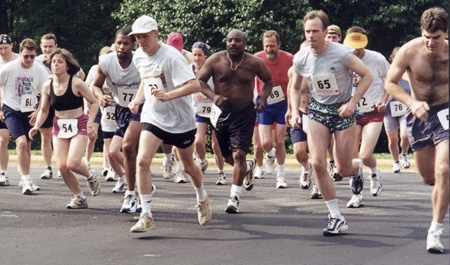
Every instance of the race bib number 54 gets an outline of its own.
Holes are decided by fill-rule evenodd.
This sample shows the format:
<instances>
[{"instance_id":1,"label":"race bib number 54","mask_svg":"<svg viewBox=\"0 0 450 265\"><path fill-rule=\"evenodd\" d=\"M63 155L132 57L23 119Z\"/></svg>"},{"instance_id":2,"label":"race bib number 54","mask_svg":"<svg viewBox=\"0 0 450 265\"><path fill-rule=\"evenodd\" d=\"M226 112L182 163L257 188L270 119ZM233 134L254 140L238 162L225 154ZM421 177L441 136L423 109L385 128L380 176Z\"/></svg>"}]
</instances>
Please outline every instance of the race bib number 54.
<instances>
[{"instance_id":1,"label":"race bib number 54","mask_svg":"<svg viewBox=\"0 0 450 265\"><path fill-rule=\"evenodd\" d=\"M326 74L322 75L318 75L312 76L312 80L311 85L312 83L313 90L317 95L326 96L338 95L339 94L339 90L337 84L334 74Z\"/></svg>"},{"instance_id":2,"label":"race bib number 54","mask_svg":"<svg viewBox=\"0 0 450 265\"><path fill-rule=\"evenodd\" d=\"M57 137L60 138L66 138L64 139L70 138L74 136L78 133L78 120L76 119L58 119L57 123L59 130Z\"/></svg>"}]
</instances>

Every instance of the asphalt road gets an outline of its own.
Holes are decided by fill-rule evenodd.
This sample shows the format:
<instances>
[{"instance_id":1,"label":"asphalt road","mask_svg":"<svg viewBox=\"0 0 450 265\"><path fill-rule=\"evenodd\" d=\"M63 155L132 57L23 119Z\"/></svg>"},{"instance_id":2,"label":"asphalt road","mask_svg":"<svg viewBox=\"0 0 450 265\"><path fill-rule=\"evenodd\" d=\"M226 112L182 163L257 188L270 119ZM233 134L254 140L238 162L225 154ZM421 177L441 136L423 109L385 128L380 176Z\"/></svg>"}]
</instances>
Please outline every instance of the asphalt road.
<instances>
[{"instance_id":1,"label":"asphalt road","mask_svg":"<svg viewBox=\"0 0 450 265\"><path fill-rule=\"evenodd\" d=\"M431 187L422 184L418 175L412 172L394 174L383 171L384 189L378 198L369 194L367 180L364 195L365 206L358 209L349 209L344 207L351 194L347 181L336 183L339 205L349 224L349 233L336 237L322 237L322 230L327 224L327 210L323 201L309 199L309 191L300 189L298 185L298 175L291 166L287 170L288 189L280 190L275 189L275 175L270 175L257 182L254 190L242 194L240 207L241 214L231 215L224 212L231 186L215 186L215 169L209 169L205 177L204 184L210 196L213 212L212 223L201 227L197 221L195 206L195 194L190 184L176 184L161 177L160 170L155 168L154 183L158 188L152 207L156 228L148 233L132 234L128 231L135 221L136 214L119 214L123 194L110 193L114 183L102 181L102 193L97 197L88 197L89 209L69 210L65 207L72 196L61 179L38 180L41 190L30 196L22 195L17 185L19 179L15 166L10 166L9 175L12 186L0 188L0 265L31 264L65 264L69 265L96 264L234 264L253 265L274 264L331 265L388 265L392 264L425 265L449 264L449 219L447 214L443 239L445 254L430 254L425 250L427 230L431 221L430 198ZM35 166L31 170L34 176L40 175L42 169ZM84 181L80 178L85 195L89 193Z\"/></svg>"}]
</instances>

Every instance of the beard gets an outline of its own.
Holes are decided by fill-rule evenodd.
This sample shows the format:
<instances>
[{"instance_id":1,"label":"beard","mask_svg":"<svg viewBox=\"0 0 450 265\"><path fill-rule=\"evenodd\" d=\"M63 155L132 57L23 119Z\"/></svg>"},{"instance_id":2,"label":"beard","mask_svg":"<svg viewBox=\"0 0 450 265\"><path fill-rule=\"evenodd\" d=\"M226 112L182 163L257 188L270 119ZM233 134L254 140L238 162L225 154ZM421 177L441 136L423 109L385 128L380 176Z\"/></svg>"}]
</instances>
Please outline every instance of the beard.
<instances>
[{"instance_id":1,"label":"beard","mask_svg":"<svg viewBox=\"0 0 450 265\"><path fill-rule=\"evenodd\" d=\"M275 60L277 58L278 54L275 52L270 52L266 53L267 58L270 60Z\"/></svg>"}]
</instances>

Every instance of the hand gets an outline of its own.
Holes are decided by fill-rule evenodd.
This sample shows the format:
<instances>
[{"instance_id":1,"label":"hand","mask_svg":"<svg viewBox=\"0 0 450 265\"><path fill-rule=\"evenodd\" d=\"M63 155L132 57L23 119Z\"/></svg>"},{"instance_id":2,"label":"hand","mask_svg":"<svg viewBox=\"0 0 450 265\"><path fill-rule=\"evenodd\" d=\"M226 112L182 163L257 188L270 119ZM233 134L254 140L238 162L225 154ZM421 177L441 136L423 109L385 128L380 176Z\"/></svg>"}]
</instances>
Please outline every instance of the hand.
<instances>
[{"instance_id":1,"label":"hand","mask_svg":"<svg viewBox=\"0 0 450 265\"><path fill-rule=\"evenodd\" d=\"M31 126L34 126L36 121L37 113L37 111L35 111L31 113L28 117L30 118L29 123Z\"/></svg>"},{"instance_id":2,"label":"hand","mask_svg":"<svg viewBox=\"0 0 450 265\"><path fill-rule=\"evenodd\" d=\"M213 98L214 104L220 108L222 109L228 102L228 98L220 95L215 95Z\"/></svg>"},{"instance_id":3,"label":"hand","mask_svg":"<svg viewBox=\"0 0 450 265\"><path fill-rule=\"evenodd\" d=\"M355 110L356 104L355 104L350 101L349 102L341 106L338 110L339 116L343 118L347 118L352 116L355 112Z\"/></svg>"},{"instance_id":4,"label":"hand","mask_svg":"<svg viewBox=\"0 0 450 265\"><path fill-rule=\"evenodd\" d=\"M133 114L137 114L139 110L139 107L141 103L139 102L135 99L131 101L128 105L128 107Z\"/></svg>"},{"instance_id":5,"label":"hand","mask_svg":"<svg viewBox=\"0 0 450 265\"><path fill-rule=\"evenodd\" d=\"M265 109L265 102L261 102L263 101L260 99L258 100L257 101L255 107L255 109L259 112L263 112Z\"/></svg>"},{"instance_id":6,"label":"hand","mask_svg":"<svg viewBox=\"0 0 450 265\"><path fill-rule=\"evenodd\" d=\"M88 124L87 127L87 131L89 138L94 139L95 139L97 135L97 131L95 130L94 129L92 124Z\"/></svg>"},{"instance_id":7,"label":"hand","mask_svg":"<svg viewBox=\"0 0 450 265\"><path fill-rule=\"evenodd\" d=\"M5 121L5 118L2 110L0 107L0 121L3 122Z\"/></svg>"},{"instance_id":8,"label":"hand","mask_svg":"<svg viewBox=\"0 0 450 265\"><path fill-rule=\"evenodd\" d=\"M198 101L202 101L208 98L203 94L201 93L196 93L194 97L195 97L195 101L200 102Z\"/></svg>"},{"instance_id":9,"label":"hand","mask_svg":"<svg viewBox=\"0 0 450 265\"><path fill-rule=\"evenodd\" d=\"M422 101L417 101L415 100L408 106L413 114L418 118L423 121L427 121L428 117L428 112L430 108L428 104L426 102Z\"/></svg>"},{"instance_id":10,"label":"hand","mask_svg":"<svg viewBox=\"0 0 450 265\"><path fill-rule=\"evenodd\" d=\"M34 126L34 127L31 128L28 134L28 135L31 140L33 140L33 138L39 130L39 128L38 128Z\"/></svg>"},{"instance_id":11,"label":"hand","mask_svg":"<svg viewBox=\"0 0 450 265\"><path fill-rule=\"evenodd\" d=\"M101 98L100 104L102 107L106 107L112 105L112 103L113 99L111 95L103 95L102 100Z\"/></svg>"},{"instance_id":12,"label":"hand","mask_svg":"<svg viewBox=\"0 0 450 265\"><path fill-rule=\"evenodd\" d=\"M290 122L292 115L290 108L289 107L285 115L285 120L287 124L290 124Z\"/></svg>"},{"instance_id":13,"label":"hand","mask_svg":"<svg viewBox=\"0 0 450 265\"><path fill-rule=\"evenodd\" d=\"M386 107L385 103L381 102L379 102L375 104L375 108L377 109L378 113L382 113L385 112Z\"/></svg>"},{"instance_id":14,"label":"hand","mask_svg":"<svg viewBox=\"0 0 450 265\"><path fill-rule=\"evenodd\" d=\"M289 121L289 125L293 128L300 128L301 120L301 118L299 114L297 113L293 113L295 114L292 114L290 119Z\"/></svg>"},{"instance_id":15,"label":"hand","mask_svg":"<svg viewBox=\"0 0 450 265\"><path fill-rule=\"evenodd\" d=\"M167 93L166 94L163 90L155 88L153 89L152 90L152 94L155 98L156 99L163 102L170 100L170 99Z\"/></svg>"}]
</instances>

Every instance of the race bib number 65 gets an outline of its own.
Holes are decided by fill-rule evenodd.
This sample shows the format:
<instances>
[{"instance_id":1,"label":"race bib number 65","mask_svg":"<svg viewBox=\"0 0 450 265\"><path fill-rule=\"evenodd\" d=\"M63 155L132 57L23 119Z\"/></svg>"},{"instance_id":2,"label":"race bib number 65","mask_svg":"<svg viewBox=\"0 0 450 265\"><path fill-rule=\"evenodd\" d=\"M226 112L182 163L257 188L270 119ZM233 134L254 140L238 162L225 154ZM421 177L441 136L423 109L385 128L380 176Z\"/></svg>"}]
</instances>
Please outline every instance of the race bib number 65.
<instances>
[{"instance_id":1,"label":"race bib number 65","mask_svg":"<svg viewBox=\"0 0 450 265\"><path fill-rule=\"evenodd\" d=\"M313 89L313 93L314 91L317 95L328 96L337 95L339 94L339 90L337 84L334 74L325 74L323 75L318 75L312 76L312 82L311 82Z\"/></svg>"}]
</instances>

